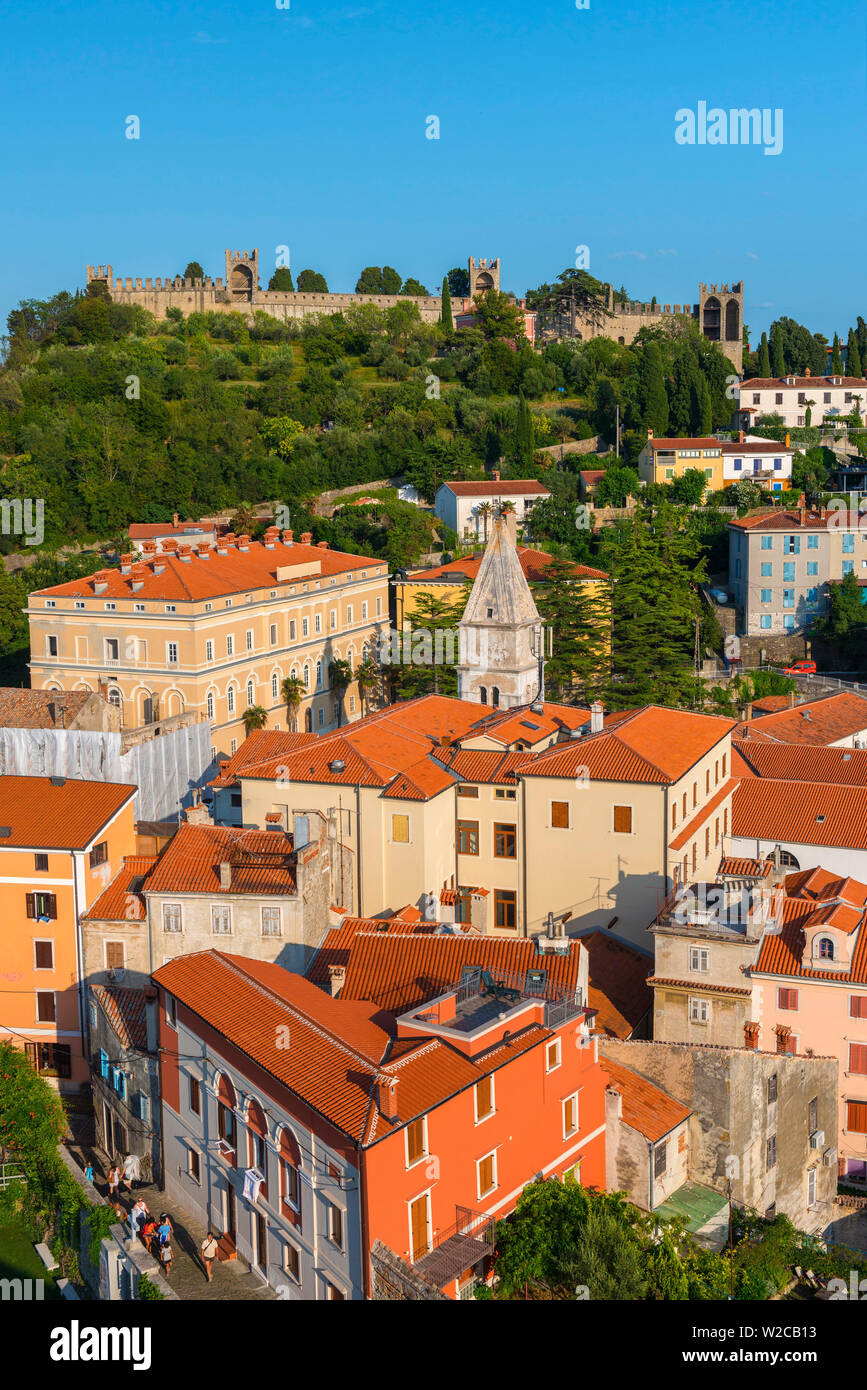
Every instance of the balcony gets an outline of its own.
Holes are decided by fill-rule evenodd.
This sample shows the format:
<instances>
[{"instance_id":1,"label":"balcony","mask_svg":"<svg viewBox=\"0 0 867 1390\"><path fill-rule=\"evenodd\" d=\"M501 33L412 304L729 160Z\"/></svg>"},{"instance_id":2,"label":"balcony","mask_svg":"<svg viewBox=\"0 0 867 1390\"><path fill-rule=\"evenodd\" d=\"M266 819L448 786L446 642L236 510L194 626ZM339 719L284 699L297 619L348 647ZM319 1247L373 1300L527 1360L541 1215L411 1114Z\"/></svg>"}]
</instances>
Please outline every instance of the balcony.
<instances>
[{"instance_id":1,"label":"balcony","mask_svg":"<svg viewBox=\"0 0 867 1390\"><path fill-rule=\"evenodd\" d=\"M460 981L436 997L402 1015L398 1022L424 1032L436 1033L442 1031L450 1035L481 1041L481 1036L507 1019L511 1026L519 1026L519 1015L526 1014L525 1024L533 1021L533 1015L548 1028L557 1029L570 1020L581 1018L589 1026L595 1013L584 1005L580 987L570 988L551 982L543 965L520 974L474 966L465 968ZM541 1018L537 1015L541 1005Z\"/></svg>"},{"instance_id":2,"label":"balcony","mask_svg":"<svg viewBox=\"0 0 867 1390\"><path fill-rule=\"evenodd\" d=\"M438 1288L443 1289L483 1259L493 1255L495 1218L467 1208L456 1207L456 1220L452 1225L437 1233L430 1251L415 1263L416 1270Z\"/></svg>"}]
</instances>

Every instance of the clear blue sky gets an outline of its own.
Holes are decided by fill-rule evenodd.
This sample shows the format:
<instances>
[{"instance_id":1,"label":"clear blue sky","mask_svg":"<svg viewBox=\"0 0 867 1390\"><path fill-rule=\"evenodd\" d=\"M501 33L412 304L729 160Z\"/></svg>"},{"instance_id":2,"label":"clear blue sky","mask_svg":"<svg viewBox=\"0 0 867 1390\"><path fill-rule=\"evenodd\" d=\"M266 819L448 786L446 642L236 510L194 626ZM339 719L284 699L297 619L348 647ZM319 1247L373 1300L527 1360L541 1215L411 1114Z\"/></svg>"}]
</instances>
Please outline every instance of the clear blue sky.
<instances>
[{"instance_id":1,"label":"clear blue sky","mask_svg":"<svg viewBox=\"0 0 867 1390\"><path fill-rule=\"evenodd\" d=\"M94 4L24 0L4 11L0 85L4 154L0 323L19 299L83 285L85 264L112 263L116 273L143 277L178 273L191 258L222 275L224 247L259 247L263 284L273 267L275 246L289 244L294 273L308 265L325 273L331 290L352 290L363 265L388 263L435 289L447 269L474 256L501 256L504 288L520 293L574 264L577 244L590 246L590 272L642 299L693 303L700 280L745 280L746 320L754 336L782 313L830 335L867 313L865 144L867 21L862 0L810 8L787 1L641 4L619 0L500 3L292 0L288 10L266 0ZM778 157L754 147L680 146L674 140L676 110L709 106L784 109L784 145ZM141 139L124 138L128 115L141 118ZM440 117L440 140L424 138L428 115Z\"/></svg>"}]
</instances>

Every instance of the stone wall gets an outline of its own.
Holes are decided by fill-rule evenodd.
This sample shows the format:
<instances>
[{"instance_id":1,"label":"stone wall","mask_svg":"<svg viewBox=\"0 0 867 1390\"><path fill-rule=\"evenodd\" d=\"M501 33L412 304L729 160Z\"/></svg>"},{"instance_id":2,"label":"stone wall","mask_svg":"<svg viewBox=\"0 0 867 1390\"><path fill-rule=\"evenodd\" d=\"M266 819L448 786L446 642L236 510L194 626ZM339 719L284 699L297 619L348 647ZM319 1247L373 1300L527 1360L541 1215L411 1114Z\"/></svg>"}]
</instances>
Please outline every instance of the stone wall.
<instances>
[{"instance_id":1,"label":"stone wall","mask_svg":"<svg viewBox=\"0 0 867 1390\"><path fill-rule=\"evenodd\" d=\"M430 1283L378 1239L373 1244L370 1257L371 1279L371 1300L376 1301L450 1301L445 1294Z\"/></svg>"}]
</instances>

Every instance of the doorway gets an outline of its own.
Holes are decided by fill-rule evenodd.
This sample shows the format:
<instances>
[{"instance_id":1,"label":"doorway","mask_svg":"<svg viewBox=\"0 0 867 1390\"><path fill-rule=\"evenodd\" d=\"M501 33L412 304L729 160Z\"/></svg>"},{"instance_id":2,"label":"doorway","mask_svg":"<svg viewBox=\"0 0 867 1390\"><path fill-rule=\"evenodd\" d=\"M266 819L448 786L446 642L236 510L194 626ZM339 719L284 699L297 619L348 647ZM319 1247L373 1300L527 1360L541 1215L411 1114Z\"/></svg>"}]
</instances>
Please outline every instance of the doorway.
<instances>
[{"instance_id":1,"label":"doorway","mask_svg":"<svg viewBox=\"0 0 867 1390\"><path fill-rule=\"evenodd\" d=\"M254 1209L253 1213L254 1237L254 1265L262 1274L267 1274L267 1227L264 1213Z\"/></svg>"},{"instance_id":2,"label":"doorway","mask_svg":"<svg viewBox=\"0 0 867 1390\"><path fill-rule=\"evenodd\" d=\"M227 1182L224 1199L224 1234L229 1236L234 1244L236 1241L236 1204L234 1188L231 1183Z\"/></svg>"}]
</instances>

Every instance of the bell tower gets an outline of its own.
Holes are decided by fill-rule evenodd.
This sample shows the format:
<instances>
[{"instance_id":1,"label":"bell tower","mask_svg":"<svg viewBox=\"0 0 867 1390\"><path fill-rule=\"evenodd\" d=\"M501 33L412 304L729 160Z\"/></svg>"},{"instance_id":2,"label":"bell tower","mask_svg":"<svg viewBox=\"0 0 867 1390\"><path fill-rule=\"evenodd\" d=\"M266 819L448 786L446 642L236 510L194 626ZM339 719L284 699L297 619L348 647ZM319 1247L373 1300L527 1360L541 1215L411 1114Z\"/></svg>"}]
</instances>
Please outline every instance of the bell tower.
<instances>
[{"instance_id":1,"label":"bell tower","mask_svg":"<svg viewBox=\"0 0 867 1390\"><path fill-rule=\"evenodd\" d=\"M489 290L500 291L500 265L499 258L489 261L483 257L478 262L471 256L468 261L469 279L469 296L472 300L477 294L483 294Z\"/></svg>"},{"instance_id":2,"label":"bell tower","mask_svg":"<svg viewBox=\"0 0 867 1390\"><path fill-rule=\"evenodd\" d=\"M462 618L459 623L458 697L494 707L505 708L528 704L541 696L542 667L541 662L542 625L505 516L494 519L491 534Z\"/></svg>"},{"instance_id":3,"label":"bell tower","mask_svg":"<svg viewBox=\"0 0 867 1390\"><path fill-rule=\"evenodd\" d=\"M258 288L258 248L251 251L231 251L227 249L225 253L225 283L231 302L240 304L251 303L254 291Z\"/></svg>"}]
</instances>

